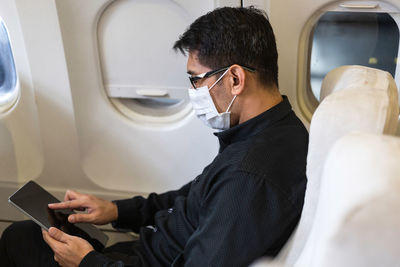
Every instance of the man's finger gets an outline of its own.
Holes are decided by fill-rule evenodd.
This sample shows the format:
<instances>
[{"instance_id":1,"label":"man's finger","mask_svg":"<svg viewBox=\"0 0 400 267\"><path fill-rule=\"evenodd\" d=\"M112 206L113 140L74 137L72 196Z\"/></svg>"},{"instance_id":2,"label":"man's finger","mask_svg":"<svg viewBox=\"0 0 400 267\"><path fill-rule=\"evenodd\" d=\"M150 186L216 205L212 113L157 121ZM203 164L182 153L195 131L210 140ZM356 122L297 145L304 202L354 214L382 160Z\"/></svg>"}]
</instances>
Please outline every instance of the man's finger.
<instances>
[{"instance_id":1,"label":"man's finger","mask_svg":"<svg viewBox=\"0 0 400 267\"><path fill-rule=\"evenodd\" d=\"M82 213L84 214L75 214L69 215L68 220L71 223L90 222L92 222L93 218L93 214L88 214Z\"/></svg>"},{"instance_id":2,"label":"man's finger","mask_svg":"<svg viewBox=\"0 0 400 267\"><path fill-rule=\"evenodd\" d=\"M48 232L49 236L56 240L57 241L64 243L66 243L68 239L69 241L70 236L69 235L54 227L50 227Z\"/></svg>"},{"instance_id":3,"label":"man's finger","mask_svg":"<svg viewBox=\"0 0 400 267\"><path fill-rule=\"evenodd\" d=\"M65 195L64 197L64 201L67 201L76 199L80 197L81 195L82 197L82 194L74 191L72 190L67 190Z\"/></svg>"},{"instance_id":4,"label":"man's finger","mask_svg":"<svg viewBox=\"0 0 400 267\"><path fill-rule=\"evenodd\" d=\"M58 264L58 260L59 260L56 254L54 254L54 259Z\"/></svg>"},{"instance_id":5,"label":"man's finger","mask_svg":"<svg viewBox=\"0 0 400 267\"><path fill-rule=\"evenodd\" d=\"M46 230L42 229L42 235L44 240L50 247L54 252L59 245L61 243L57 240L53 239L50 235Z\"/></svg>"},{"instance_id":6,"label":"man's finger","mask_svg":"<svg viewBox=\"0 0 400 267\"><path fill-rule=\"evenodd\" d=\"M49 236L46 230L42 229L40 230L42 230L42 234L44 241L50 245L48 241L48 238Z\"/></svg>"},{"instance_id":7,"label":"man's finger","mask_svg":"<svg viewBox=\"0 0 400 267\"><path fill-rule=\"evenodd\" d=\"M48 207L52 209L78 209L85 208L83 205L83 201L79 199L75 200L72 200L58 203L54 203L48 204Z\"/></svg>"}]
</instances>

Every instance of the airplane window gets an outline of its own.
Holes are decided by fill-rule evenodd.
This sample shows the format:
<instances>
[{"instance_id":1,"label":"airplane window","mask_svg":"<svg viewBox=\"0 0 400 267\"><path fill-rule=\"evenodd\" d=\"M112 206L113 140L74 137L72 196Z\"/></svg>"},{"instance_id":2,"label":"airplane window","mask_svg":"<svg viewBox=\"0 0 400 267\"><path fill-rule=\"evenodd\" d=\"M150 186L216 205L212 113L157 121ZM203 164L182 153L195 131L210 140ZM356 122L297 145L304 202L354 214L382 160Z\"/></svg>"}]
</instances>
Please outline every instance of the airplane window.
<instances>
[{"instance_id":1,"label":"airplane window","mask_svg":"<svg viewBox=\"0 0 400 267\"><path fill-rule=\"evenodd\" d=\"M319 94L322 81L325 76L330 70L343 65L360 65L385 70L395 76L399 46L399 30L397 25L393 18L387 13L357 12L326 12L319 20L315 28L313 36L310 69L310 81L313 94L319 101Z\"/></svg>"},{"instance_id":2,"label":"airplane window","mask_svg":"<svg viewBox=\"0 0 400 267\"><path fill-rule=\"evenodd\" d=\"M0 111L3 111L9 108L14 102L16 98L17 92L16 93L17 88L16 87L17 77L14 62L7 30L4 23L0 17Z\"/></svg>"}]
</instances>

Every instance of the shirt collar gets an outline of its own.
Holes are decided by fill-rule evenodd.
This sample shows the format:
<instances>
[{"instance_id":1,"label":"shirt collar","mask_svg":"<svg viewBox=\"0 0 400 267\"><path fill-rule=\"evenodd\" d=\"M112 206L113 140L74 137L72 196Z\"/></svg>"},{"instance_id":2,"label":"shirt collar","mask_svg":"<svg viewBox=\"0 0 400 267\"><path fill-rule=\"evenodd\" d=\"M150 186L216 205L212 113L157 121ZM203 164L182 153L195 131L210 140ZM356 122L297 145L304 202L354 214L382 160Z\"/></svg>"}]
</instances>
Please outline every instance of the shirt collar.
<instances>
[{"instance_id":1,"label":"shirt collar","mask_svg":"<svg viewBox=\"0 0 400 267\"><path fill-rule=\"evenodd\" d=\"M263 129L271 125L275 122L281 119L291 112L292 108L286 96L281 96L283 97L283 101L264 112L253 118L231 128L221 132L215 133L213 134L218 137L220 145L219 154L229 145L236 142L244 140L256 134Z\"/></svg>"}]
</instances>

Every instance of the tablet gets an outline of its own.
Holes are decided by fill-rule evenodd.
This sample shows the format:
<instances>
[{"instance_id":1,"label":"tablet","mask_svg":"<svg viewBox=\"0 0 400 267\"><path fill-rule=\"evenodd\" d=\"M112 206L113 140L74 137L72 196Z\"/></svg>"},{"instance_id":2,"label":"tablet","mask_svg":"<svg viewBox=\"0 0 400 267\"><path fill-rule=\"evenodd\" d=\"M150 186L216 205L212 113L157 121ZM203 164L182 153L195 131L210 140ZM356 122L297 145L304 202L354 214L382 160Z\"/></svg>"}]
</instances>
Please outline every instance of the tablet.
<instances>
[{"instance_id":1,"label":"tablet","mask_svg":"<svg viewBox=\"0 0 400 267\"><path fill-rule=\"evenodd\" d=\"M68 215L75 213L69 209L55 210L48 208L48 204L60 202L60 201L39 185L33 181L30 181L8 198L9 202L43 228L47 230L51 227L55 227L70 235L78 236L86 240L98 251L102 250L105 246L108 240L108 236L103 233L103 232L91 224L80 223L72 224L68 222Z\"/></svg>"}]
</instances>

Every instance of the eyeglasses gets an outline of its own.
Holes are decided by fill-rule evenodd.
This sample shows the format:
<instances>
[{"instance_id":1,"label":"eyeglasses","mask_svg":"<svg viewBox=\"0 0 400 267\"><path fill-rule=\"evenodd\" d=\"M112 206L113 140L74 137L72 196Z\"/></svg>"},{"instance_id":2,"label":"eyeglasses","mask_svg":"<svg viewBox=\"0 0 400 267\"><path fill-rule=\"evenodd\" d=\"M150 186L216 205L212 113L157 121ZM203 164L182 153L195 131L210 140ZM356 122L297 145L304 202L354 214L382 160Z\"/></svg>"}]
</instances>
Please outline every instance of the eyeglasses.
<instances>
[{"instance_id":1,"label":"eyeglasses","mask_svg":"<svg viewBox=\"0 0 400 267\"><path fill-rule=\"evenodd\" d=\"M210 77L219 73L227 70L230 66L226 67L225 67L215 70L214 70L197 75L192 76L194 75L188 77L194 89L198 88L196 86L196 85L199 80ZM244 66L240 66L244 69L251 72L255 72L256 70L253 68Z\"/></svg>"}]
</instances>

